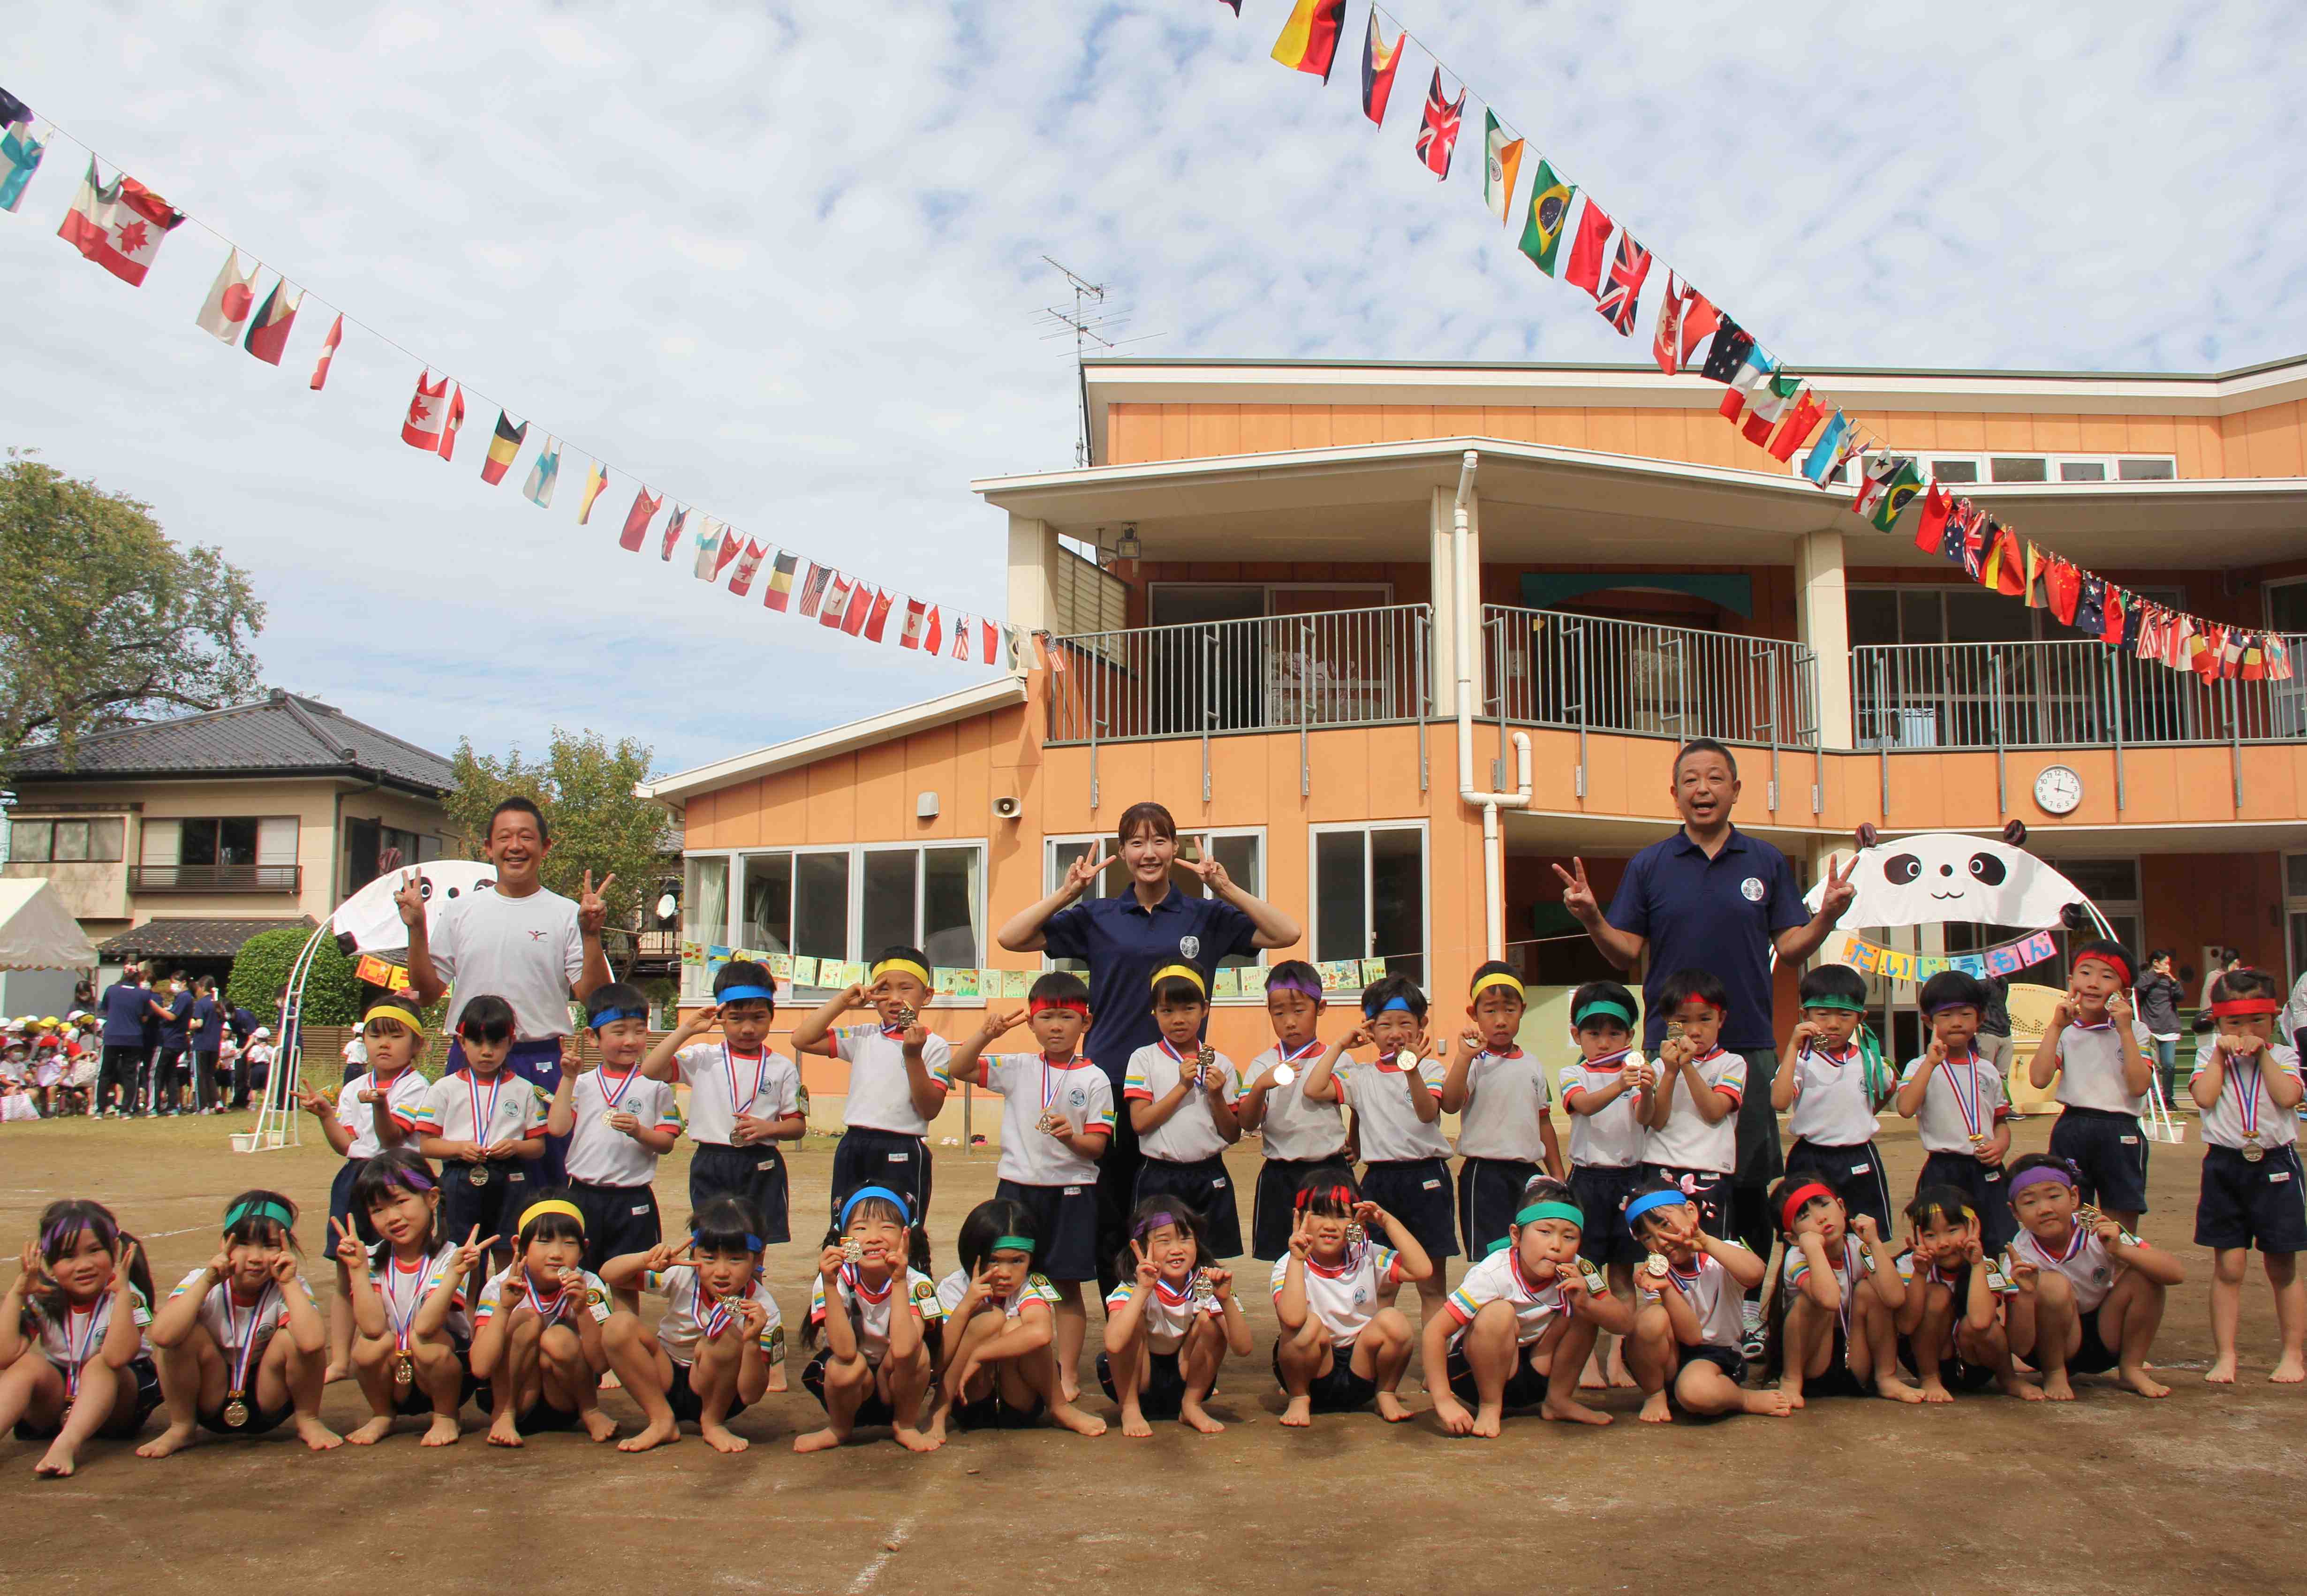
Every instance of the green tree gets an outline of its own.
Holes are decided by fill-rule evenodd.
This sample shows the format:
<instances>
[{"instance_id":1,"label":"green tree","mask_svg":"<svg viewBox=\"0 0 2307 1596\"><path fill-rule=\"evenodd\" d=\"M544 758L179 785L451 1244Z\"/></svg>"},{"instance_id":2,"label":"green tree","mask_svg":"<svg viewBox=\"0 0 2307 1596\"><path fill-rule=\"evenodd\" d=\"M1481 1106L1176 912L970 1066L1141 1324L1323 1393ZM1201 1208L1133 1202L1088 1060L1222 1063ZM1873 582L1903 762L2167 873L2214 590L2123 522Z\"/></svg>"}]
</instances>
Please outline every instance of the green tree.
<instances>
[{"instance_id":1,"label":"green tree","mask_svg":"<svg viewBox=\"0 0 2307 1596\"><path fill-rule=\"evenodd\" d=\"M253 696L259 666L250 648L265 616L246 574L210 546L179 546L163 533L148 505L65 475L12 448L0 469L0 762L29 740L56 741L69 756L76 738L168 710L207 709Z\"/></svg>"},{"instance_id":2,"label":"green tree","mask_svg":"<svg viewBox=\"0 0 2307 1596\"><path fill-rule=\"evenodd\" d=\"M597 733L572 734L555 726L544 759L526 760L518 749L501 758L478 753L463 739L451 758L458 787L445 802L449 815L465 837L468 858L482 858L489 815L502 799L519 794L536 802L546 820L553 844L542 873L546 888L574 897L588 869L596 886L609 873L617 877L607 897L611 926L630 925L633 907L656 897L661 844L670 818L663 809L635 795L634 787L650 777L652 748L630 738L612 746Z\"/></svg>"},{"instance_id":3,"label":"green tree","mask_svg":"<svg viewBox=\"0 0 2307 1596\"><path fill-rule=\"evenodd\" d=\"M228 1004L247 1008L265 1025L277 1025L279 996L312 931L304 926L287 925L251 937L236 954L225 988ZM301 1013L306 1023L313 1025L349 1025L356 1022L362 991L352 960L340 951L332 939L322 941L306 974Z\"/></svg>"}]
</instances>

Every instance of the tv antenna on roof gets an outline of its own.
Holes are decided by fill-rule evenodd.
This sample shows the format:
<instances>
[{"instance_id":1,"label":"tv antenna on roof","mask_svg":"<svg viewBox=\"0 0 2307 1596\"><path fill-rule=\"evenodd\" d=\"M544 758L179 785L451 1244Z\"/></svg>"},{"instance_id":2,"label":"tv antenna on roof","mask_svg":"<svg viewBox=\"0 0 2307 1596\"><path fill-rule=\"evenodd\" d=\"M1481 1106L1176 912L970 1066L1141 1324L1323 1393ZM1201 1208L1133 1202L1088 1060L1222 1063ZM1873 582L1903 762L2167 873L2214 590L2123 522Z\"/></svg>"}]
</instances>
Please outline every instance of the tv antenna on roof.
<instances>
[{"instance_id":1,"label":"tv antenna on roof","mask_svg":"<svg viewBox=\"0 0 2307 1596\"><path fill-rule=\"evenodd\" d=\"M1130 315L1126 306L1106 306L1107 287L1093 283L1044 253L1041 258L1064 276L1072 292L1072 308L1047 307L1036 313L1034 320L1047 330L1042 334L1045 340L1072 336L1077 379L1079 425L1076 453L1076 467L1091 465L1090 415L1084 362L1093 345L1102 350L1112 350L1125 344L1145 340L1159 334L1119 340L1109 335L1128 324Z\"/></svg>"}]
</instances>

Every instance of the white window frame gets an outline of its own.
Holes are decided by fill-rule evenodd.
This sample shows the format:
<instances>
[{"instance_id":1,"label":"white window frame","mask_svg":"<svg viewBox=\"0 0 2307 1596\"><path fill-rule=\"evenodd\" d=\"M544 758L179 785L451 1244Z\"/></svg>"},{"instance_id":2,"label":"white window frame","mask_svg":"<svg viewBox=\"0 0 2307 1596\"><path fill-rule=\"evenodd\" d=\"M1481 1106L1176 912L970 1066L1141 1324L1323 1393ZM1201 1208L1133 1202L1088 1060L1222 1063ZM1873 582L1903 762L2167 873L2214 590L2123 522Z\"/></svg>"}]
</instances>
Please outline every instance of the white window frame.
<instances>
[{"instance_id":1,"label":"white window frame","mask_svg":"<svg viewBox=\"0 0 2307 1596\"><path fill-rule=\"evenodd\" d=\"M1044 868L1044 895L1056 890L1063 872L1056 867L1060 858L1069 862L1084 847L1107 851L1113 845L1114 834L1111 830L1095 833L1057 833L1045 835L1041 841ZM1263 898L1272 874L1271 845L1264 826L1213 826L1180 828L1179 839L1206 837L1214 840L1238 837L1254 838L1258 844L1257 854L1260 880L1256 883L1239 883L1251 896ZM1213 1007L1263 1006L1264 999L1262 994L1213 999ZM1254 965L1262 968L1270 964L1268 950L1260 948L1254 951ZM1044 949L1040 967L1044 974L1058 967Z\"/></svg>"},{"instance_id":2,"label":"white window frame","mask_svg":"<svg viewBox=\"0 0 2307 1596\"><path fill-rule=\"evenodd\" d=\"M1995 483L1992 476L1992 459L2042 459L2045 467L2045 484L2070 486L2121 486L2148 479L2123 479L2119 471L2123 463L2159 463L2171 467L2171 481L2178 478L2175 455L2147 452L2093 453L2019 449L1982 450L1921 449L1886 451L1913 457L1922 465L1928 478L1939 462L1964 461L1975 465L1978 476L1973 483L1947 485L1951 487L1971 487L1990 491L1997 486L2038 485L2029 484ZM2061 467L2070 464L2099 464L2107 473L2102 482L2066 482L2060 476ZM1847 484L1857 484L1863 462L1885 451L1870 450L1845 465L1840 480ZM1798 450L1791 464L1796 474L1800 475L1804 451Z\"/></svg>"},{"instance_id":3,"label":"white window frame","mask_svg":"<svg viewBox=\"0 0 2307 1596\"><path fill-rule=\"evenodd\" d=\"M1276 615L1272 606L1274 594L1295 591L1331 591L1376 594L1378 601L1369 608L1386 608L1395 604L1394 585L1390 581L1346 580L1334 582L1300 581L1217 580L1214 579L1167 579L1146 583L1148 625L1185 624L1211 625L1228 624L1221 622L1152 622L1155 595L1170 589L1260 589L1261 615L1243 618L1243 622L1289 617Z\"/></svg>"},{"instance_id":4,"label":"white window frame","mask_svg":"<svg viewBox=\"0 0 2307 1596\"><path fill-rule=\"evenodd\" d=\"M1380 831L1415 830L1419 838L1420 930L1419 957L1424 967L1419 982L1431 997L1434 964L1432 932L1431 847L1428 820L1421 818L1315 823L1308 828L1307 922L1305 929L1309 961L1319 966L1318 919L1320 895L1318 855L1320 837L1342 833L1373 834ZM1365 842L1362 875L1363 909L1367 934L1374 936L1375 908L1368 846ZM1366 948L1360 957L1380 957Z\"/></svg>"},{"instance_id":5,"label":"white window frame","mask_svg":"<svg viewBox=\"0 0 2307 1596\"><path fill-rule=\"evenodd\" d=\"M2287 850L2282 854L2280 883L2284 890L2283 909L2287 956L2286 989L2296 984L2303 972L2307 972L2307 930L2302 930L2298 917L2307 915L2307 895L2292 894L2289 889L2292 860L2307 860L2307 850Z\"/></svg>"}]
</instances>

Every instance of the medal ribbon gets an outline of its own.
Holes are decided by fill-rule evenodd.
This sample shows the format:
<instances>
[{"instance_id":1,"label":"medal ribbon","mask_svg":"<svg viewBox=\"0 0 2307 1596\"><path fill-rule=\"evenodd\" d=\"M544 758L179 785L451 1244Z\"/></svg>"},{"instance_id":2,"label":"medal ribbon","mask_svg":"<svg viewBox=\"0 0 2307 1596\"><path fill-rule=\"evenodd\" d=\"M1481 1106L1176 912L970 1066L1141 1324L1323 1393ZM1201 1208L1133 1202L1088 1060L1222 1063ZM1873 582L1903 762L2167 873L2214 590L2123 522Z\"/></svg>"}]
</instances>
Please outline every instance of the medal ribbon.
<instances>
[{"instance_id":1,"label":"medal ribbon","mask_svg":"<svg viewBox=\"0 0 2307 1596\"><path fill-rule=\"evenodd\" d=\"M493 1123L497 1103L503 1082L504 1070L501 1069L490 1077L490 1088L485 1110L482 1107L476 1077L468 1069L467 1073L468 1101L472 1115L475 1141L485 1148L490 1144L490 1130Z\"/></svg>"},{"instance_id":2,"label":"medal ribbon","mask_svg":"<svg viewBox=\"0 0 2307 1596\"><path fill-rule=\"evenodd\" d=\"M75 1341L72 1324L78 1314L67 1304L65 1326L68 1366L65 1371L68 1399L76 1394L81 1369L95 1349L99 1338L99 1322L109 1319L104 1309L109 1300L109 1292L87 1309L87 1330Z\"/></svg>"},{"instance_id":3,"label":"medal ribbon","mask_svg":"<svg viewBox=\"0 0 2307 1596\"><path fill-rule=\"evenodd\" d=\"M735 1057L725 1042L722 1048L731 1097L733 1131L733 1119L748 1111L758 1095L768 1057L766 1050L755 1058L751 1090L740 1100L737 1084Z\"/></svg>"},{"instance_id":4,"label":"medal ribbon","mask_svg":"<svg viewBox=\"0 0 2307 1596\"><path fill-rule=\"evenodd\" d=\"M2250 1083L2247 1088L2243 1083L2241 1062L2231 1063L2229 1067L2232 1080L2239 1094L2239 1107L2244 1137L2248 1144L2257 1146L2260 1093L2263 1072L2261 1055L2255 1051L2252 1055Z\"/></svg>"},{"instance_id":5,"label":"medal ribbon","mask_svg":"<svg viewBox=\"0 0 2307 1596\"><path fill-rule=\"evenodd\" d=\"M1952 1057L1943 1058L1940 1068L1948 1079L1968 1134L1974 1139L1982 1134L1979 1085L1974 1055L1965 1054L1962 1071L1957 1074ZM1963 1084L1967 1078L1968 1085L1968 1093Z\"/></svg>"},{"instance_id":6,"label":"medal ribbon","mask_svg":"<svg viewBox=\"0 0 2307 1596\"><path fill-rule=\"evenodd\" d=\"M567 1299L568 1288L561 1287L548 1303L538 1292L534 1280L525 1265L521 1266L521 1280L527 1302L542 1321L548 1325L559 1321Z\"/></svg>"},{"instance_id":7,"label":"medal ribbon","mask_svg":"<svg viewBox=\"0 0 2307 1596\"><path fill-rule=\"evenodd\" d=\"M717 1296L708 1296L701 1273L694 1277L697 1304L707 1310L698 1316L701 1335L708 1338L718 1334L732 1320L733 1313L726 1300Z\"/></svg>"},{"instance_id":8,"label":"medal ribbon","mask_svg":"<svg viewBox=\"0 0 2307 1596\"><path fill-rule=\"evenodd\" d=\"M1608 1054L1584 1060L1584 1068L1591 1070L1615 1069L1620 1068L1634 1050L1630 1046Z\"/></svg>"},{"instance_id":9,"label":"medal ribbon","mask_svg":"<svg viewBox=\"0 0 2307 1596\"><path fill-rule=\"evenodd\" d=\"M1321 1053L1325 1046L1318 1038L1310 1038L1303 1048L1294 1052L1284 1047L1278 1046L1275 1050L1280 1061L1294 1065Z\"/></svg>"},{"instance_id":10,"label":"medal ribbon","mask_svg":"<svg viewBox=\"0 0 2307 1596\"><path fill-rule=\"evenodd\" d=\"M622 1077L619 1085L614 1092L611 1092L605 1084L609 1072L604 1068L596 1072L596 1087L604 1100L606 1112L618 1111L621 1103L640 1074L639 1070L636 1069L626 1072Z\"/></svg>"},{"instance_id":11,"label":"medal ribbon","mask_svg":"<svg viewBox=\"0 0 2307 1596\"><path fill-rule=\"evenodd\" d=\"M425 1283L430 1272L427 1263L421 1263L413 1275L415 1288L406 1314L400 1310L398 1282L403 1272L396 1260L389 1260L385 1295L389 1316L395 1334L397 1350L406 1354L409 1348L414 1316L421 1306L425 1294Z\"/></svg>"},{"instance_id":12,"label":"medal ribbon","mask_svg":"<svg viewBox=\"0 0 2307 1596\"><path fill-rule=\"evenodd\" d=\"M244 1398L250 1392L248 1375L257 1345L257 1332L269 1308L280 1299L277 1286L269 1280L251 1309L244 1337L241 1334L236 1305L229 1285L224 1285L227 1342L237 1345L229 1394L234 1398Z\"/></svg>"}]
</instances>

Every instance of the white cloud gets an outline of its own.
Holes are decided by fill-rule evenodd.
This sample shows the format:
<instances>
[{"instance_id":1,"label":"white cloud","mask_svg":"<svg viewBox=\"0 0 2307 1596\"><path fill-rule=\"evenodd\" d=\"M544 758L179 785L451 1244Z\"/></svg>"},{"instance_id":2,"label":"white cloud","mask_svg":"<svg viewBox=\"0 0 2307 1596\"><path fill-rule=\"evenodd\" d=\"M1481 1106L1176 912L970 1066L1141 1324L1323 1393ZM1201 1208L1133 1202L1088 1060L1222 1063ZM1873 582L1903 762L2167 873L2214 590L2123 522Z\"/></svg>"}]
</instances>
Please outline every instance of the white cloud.
<instances>
[{"instance_id":1,"label":"white cloud","mask_svg":"<svg viewBox=\"0 0 2307 1596\"><path fill-rule=\"evenodd\" d=\"M949 689L982 673L794 624L614 546L635 476L757 535L972 609L1002 603L1003 522L965 491L970 476L1070 462L1076 387L1031 316L1063 296L1044 252L1110 284L1150 355L1640 360L1577 294L1539 279L1480 205L1478 99L1453 179L1437 186L1411 148L1430 64L1411 50L1383 131L1359 114L1359 4L1328 86L1267 60L1284 0L1107 4L791 6L742 19L694 4L630 12L512 0L496 8L309 8L296 19L139 4L32 8L13 32L6 86L313 290L281 371L202 339L191 325L220 246L184 228L144 289L128 291L50 237L82 160L61 147L0 237L15 294L9 441L150 502L175 535L225 545L273 605L261 648L270 676L433 745L539 746L553 722L646 738L673 768ZM2307 211L2289 204L2278 153L2301 145L2307 37L2280 7L2112 4L2084 12L1935 4L1733 25L1720 6L1663 4L1595 13L1417 0L1402 15L1637 235L1797 363L2201 369L2307 350ZM445 466L397 442L414 365L353 330L322 396L303 380L338 305L453 371L476 391L458 459ZM497 401L569 442L558 504L542 514L518 497L528 456L493 490L476 476ZM584 455L597 449L621 470L589 528L574 526Z\"/></svg>"}]
</instances>

